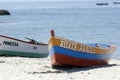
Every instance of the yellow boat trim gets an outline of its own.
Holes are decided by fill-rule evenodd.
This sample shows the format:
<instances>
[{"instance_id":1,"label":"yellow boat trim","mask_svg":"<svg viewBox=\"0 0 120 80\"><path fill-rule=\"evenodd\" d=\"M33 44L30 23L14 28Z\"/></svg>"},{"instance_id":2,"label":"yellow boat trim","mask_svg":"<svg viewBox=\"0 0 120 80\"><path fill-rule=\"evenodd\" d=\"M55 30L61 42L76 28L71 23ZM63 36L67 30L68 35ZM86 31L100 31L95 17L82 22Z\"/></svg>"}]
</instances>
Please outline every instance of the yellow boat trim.
<instances>
[{"instance_id":1,"label":"yellow boat trim","mask_svg":"<svg viewBox=\"0 0 120 80\"><path fill-rule=\"evenodd\" d=\"M89 46L81 43L80 43L65 39L57 37L58 36L54 36L50 38L49 43L49 49L53 46L59 46L64 48L73 50L78 51L92 53L98 54L102 54L113 53L113 52L115 48L110 48L112 47L108 48L96 47Z\"/></svg>"}]
</instances>

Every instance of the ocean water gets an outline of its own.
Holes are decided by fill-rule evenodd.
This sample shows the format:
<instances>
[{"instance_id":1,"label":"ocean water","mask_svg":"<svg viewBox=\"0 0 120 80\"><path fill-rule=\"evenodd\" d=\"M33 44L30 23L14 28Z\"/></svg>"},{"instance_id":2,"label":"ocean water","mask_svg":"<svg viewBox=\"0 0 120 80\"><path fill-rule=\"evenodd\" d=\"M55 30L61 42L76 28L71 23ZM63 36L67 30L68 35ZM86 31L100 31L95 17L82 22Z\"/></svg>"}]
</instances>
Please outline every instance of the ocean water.
<instances>
[{"instance_id":1,"label":"ocean water","mask_svg":"<svg viewBox=\"0 0 120 80\"><path fill-rule=\"evenodd\" d=\"M28 2L30 3L24 2L20 2L22 3L0 3L0 8L3 9L8 9L6 10L10 11L11 15L7 16L0 16L0 35L4 35L9 36L23 40L25 40L25 37L33 38L33 39L47 43L50 37L50 30L55 30L55 35L65 38L73 40L78 42L87 43L94 43L111 44L116 46L117 48L114 54L113 53L113 58L115 58L120 59L120 13L120 5L114 6L116 5L106 6L108 7L104 6L99 7L92 3L88 4L85 3L83 4L77 2L77 3L71 3L65 2L67 3L59 2L61 3L54 2L56 3L44 2Z\"/></svg>"}]
</instances>

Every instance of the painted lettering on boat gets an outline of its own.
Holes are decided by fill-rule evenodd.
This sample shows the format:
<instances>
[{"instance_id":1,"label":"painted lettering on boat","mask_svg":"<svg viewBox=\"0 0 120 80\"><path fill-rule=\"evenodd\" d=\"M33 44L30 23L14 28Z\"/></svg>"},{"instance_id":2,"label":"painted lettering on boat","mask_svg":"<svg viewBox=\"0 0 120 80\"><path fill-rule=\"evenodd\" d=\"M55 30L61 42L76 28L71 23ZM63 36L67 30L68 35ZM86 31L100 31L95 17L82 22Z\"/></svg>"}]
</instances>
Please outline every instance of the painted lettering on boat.
<instances>
[{"instance_id":1,"label":"painted lettering on boat","mask_svg":"<svg viewBox=\"0 0 120 80\"><path fill-rule=\"evenodd\" d=\"M60 46L61 47L73 50L76 50L76 47L77 45L73 43L66 41L61 41Z\"/></svg>"},{"instance_id":2,"label":"painted lettering on boat","mask_svg":"<svg viewBox=\"0 0 120 80\"><path fill-rule=\"evenodd\" d=\"M37 46L33 46L33 50L37 50Z\"/></svg>"},{"instance_id":3,"label":"painted lettering on boat","mask_svg":"<svg viewBox=\"0 0 120 80\"><path fill-rule=\"evenodd\" d=\"M18 46L18 43L15 42L3 41L3 45L15 46Z\"/></svg>"},{"instance_id":4,"label":"painted lettering on boat","mask_svg":"<svg viewBox=\"0 0 120 80\"><path fill-rule=\"evenodd\" d=\"M85 45L80 44L82 45L78 45L75 43L68 41L61 40L60 45L60 47L68 49L82 52L95 53L95 48L94 47L90 47Z\"/></svg>"},{"instance_id":5,"label":"painted lettering on boat","mask_svg":"<svg viewBox=\"0 0 120 80\"><path fill-rule=\"evenodd\" d=\"M95 48L94 47L90 47L85 45L80 45L78 49L80 49L78 51L91 53L95 53Z\"/></svg>"}]
</instances>

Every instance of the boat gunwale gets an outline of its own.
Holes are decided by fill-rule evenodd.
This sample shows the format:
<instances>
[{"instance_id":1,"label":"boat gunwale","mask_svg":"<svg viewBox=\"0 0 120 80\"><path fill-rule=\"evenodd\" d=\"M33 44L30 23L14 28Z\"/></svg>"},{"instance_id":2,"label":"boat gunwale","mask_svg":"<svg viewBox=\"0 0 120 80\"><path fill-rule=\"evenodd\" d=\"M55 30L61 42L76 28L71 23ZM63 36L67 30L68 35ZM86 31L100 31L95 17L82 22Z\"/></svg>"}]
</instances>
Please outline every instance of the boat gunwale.
<instances>
[{"instance_id":1,"label":"boat gunwale","mask_svg":"<svg viewBox=\"0 0 120 80\"><path fill-rule=\"evenodd\" d=\"M0 35L0 37L2 37L14 40L26 43L30 44L39 45L46 45L47 46L49 44L43 43L41 43L37 44L28 42L23 40L18 39L6 36Z\"/></svg>"},{"instance_id":2,"label":"boat gunwale","mask_svg":"<svg viewBox=\"0 0 120 80\"><path fill-rule=\"evenodd\" d=\"M108 49L106 50L113 48L111 49L117 48L113 45L112 44L112 48L109 44L108 47L102 47L92 46L82 43L72 40L61 37L55 36L54 37L52 37L48 40L50 41L52 38L54 38L67 41L78 44L84 45L90 47L92 47L98 49ZM49 42L47 43L49 44ZM97 44L97 43L96 42L96 44ZM109 48L109 46L110 46L110 47Z\"/></svg>"}]
</instances>

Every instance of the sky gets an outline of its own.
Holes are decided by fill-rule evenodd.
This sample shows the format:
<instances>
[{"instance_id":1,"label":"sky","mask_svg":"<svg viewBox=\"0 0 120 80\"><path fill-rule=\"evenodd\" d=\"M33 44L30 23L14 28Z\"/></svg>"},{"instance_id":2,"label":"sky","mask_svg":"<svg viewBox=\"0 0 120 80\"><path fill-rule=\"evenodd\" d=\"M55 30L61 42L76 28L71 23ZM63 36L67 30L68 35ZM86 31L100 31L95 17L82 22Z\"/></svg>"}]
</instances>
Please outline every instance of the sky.
<instances>
[{"instance_id":1,"label":"sky","mask_svg":"<svg viewBox=\"0 0 120 80\"><path fill-rule=\"evenodd\" d=\"M0 2L8 2L8 1L13 2L16 1L14 2L26 1L112 1L110 0L0 0ZM120 0L111 0L114 1L120 1Z\"/></svg>"},{"instance_id":2,"label":"sky","mask_svg":"<svg viewBox=\"0 0 120 80\"><path fill-rule=\"evenodd\" d=\"M0 2L17 2L30 1L120 1L120 0L0 0Z\"/></svg>"}]
</instances>

